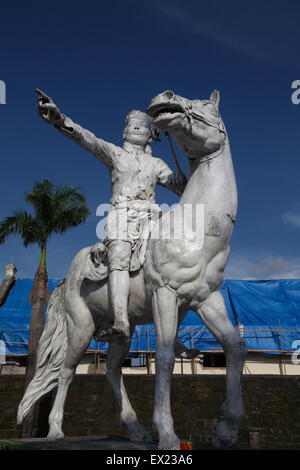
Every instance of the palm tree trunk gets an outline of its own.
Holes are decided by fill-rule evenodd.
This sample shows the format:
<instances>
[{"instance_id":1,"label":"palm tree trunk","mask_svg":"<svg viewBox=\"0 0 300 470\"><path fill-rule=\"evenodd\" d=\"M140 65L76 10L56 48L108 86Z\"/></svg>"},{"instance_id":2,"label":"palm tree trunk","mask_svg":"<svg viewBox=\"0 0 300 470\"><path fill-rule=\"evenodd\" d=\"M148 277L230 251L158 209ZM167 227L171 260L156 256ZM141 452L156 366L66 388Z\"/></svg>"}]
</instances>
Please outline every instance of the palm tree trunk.
<instances>
[{"instance_id":1,"label":"palm tree trunk","mask_svg":"<svg viewBox=\"0 0 300 470\"><path fill-rule=\"evenodd\" d=\"M32 305L29 338L27 358L27 364L25 378L25 390L35 374L36 368L38 344L44 328L45 310L46 304L49 299L49 291L47 271L45 260L46 248L45 246L41 248L41 259L28 300ZM34 417L34 408L27 416L22 424L21 435L22 438L27 438L32 436L33 423Z\"/></svg>"}]
</instances>

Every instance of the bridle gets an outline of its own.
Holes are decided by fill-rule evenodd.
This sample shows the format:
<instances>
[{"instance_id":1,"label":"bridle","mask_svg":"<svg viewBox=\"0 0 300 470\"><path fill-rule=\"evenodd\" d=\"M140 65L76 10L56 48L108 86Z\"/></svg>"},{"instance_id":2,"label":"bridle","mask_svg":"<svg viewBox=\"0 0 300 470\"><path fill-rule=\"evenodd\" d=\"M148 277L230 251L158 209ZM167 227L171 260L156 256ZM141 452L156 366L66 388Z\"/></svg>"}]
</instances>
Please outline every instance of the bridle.
<instances>
[{"instance_id":1,"label":"bridle","mask_svg":"<svg viewBox=\"0 0 300 470\"><path fill-rule=\"evenodd\" d=\"M219 114L219 122L220 123L216 124L206 118L203 112L195 112L192 107L191 102L183 114L191 125L193 124L193 118L197 119L197 120L201 121L209 126L216 128L225 135L224 142L219 149L206 157L205 157L199 161L199 165L203 163L211 160L215 158L221 154L227 144L227 136L224 124ZM168 140L174 160L177 167L180 173L183 173L179 165L170 137L169 132L164 132ZM188 160L193 162L196 160L188 156Z\"/></svg>"},{"instance_id":2,"label":"bridle","mask_svg":"<svg viewBox=\"0 0 300 470\"><path fill-rule=\"evenodd\" d=\"M184 113L185 116L190 123L192 123L194 118L203 122L209 126L216 128L221 132L225 134L226 137L226 134L225 127L220 115L219 113L218 115L219 123L217 124L214 123L208 119L207 118L203 112L197 112L193 110L193 108L192 103L189 103L187 108Z\"/></svg>"}]
</instances>

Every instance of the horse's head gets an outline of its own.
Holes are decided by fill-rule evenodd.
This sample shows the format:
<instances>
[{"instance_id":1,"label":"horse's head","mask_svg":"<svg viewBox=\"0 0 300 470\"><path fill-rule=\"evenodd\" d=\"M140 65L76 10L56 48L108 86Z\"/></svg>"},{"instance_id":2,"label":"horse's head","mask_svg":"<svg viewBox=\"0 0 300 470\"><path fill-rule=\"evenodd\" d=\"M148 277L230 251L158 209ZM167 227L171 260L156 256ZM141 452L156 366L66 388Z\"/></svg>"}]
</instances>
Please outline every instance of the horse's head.
<instances>
[{"instance_id":1,"label":"horse's head","mask_svg":"<svg viewBox=\"0 0 300 470\"><path fill-rule=\"evenodd\" d=\"M164 132L171 132L177 145L183 149L188 156L194 160L199 160L204 157L214 153L223 147L226 137L225 127L219 113L219 106L220 96L218 91L214 90L208 100L190 100L174 94L172 91L168 90L153 98L148 108L147 113L152 117L157 128Z\"/></svg>"}]
</instances>

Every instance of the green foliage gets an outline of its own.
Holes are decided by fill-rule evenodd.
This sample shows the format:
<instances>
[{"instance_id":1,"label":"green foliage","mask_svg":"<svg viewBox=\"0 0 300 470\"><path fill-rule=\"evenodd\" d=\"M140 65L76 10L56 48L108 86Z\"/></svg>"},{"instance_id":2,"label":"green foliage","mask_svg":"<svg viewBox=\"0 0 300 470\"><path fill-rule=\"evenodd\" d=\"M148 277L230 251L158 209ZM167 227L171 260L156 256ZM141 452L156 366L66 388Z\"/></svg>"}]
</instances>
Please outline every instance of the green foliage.
<instances>
[{"instance_id":1,"label":"green foliage","mask_svg":"<svg viewBox=\"0 0 300 470\"><path fill-rule=\"evenodd\" d=\"M20 444L13 443L6 441L2 442L1 440L0 445L0 451L3 450L37 450L33 447L32 447Z\"/></svg>"},{"instance_id":2,"label":"green foliage","mask_svg":"<svg viewBox=\"0 0 300 470\"><path fill-rule=\"evenodd\" d=\"M31 214L24 210L20 209L15 210L12 215L3 219L0 223L0 244L4 243L9 236L14 235L20 235L26 248L30 244L37 243L41 248L46 247L47 241L52 234L63 234L69 229L78 225L84 222L90 213L83 195L82 195L78 186L70 185L61 185L56 187L48 180L44 178L44 182L35 182L33 189L25 194L25 201L33 205L34 215Z\"/></svg>"}]
</instances>

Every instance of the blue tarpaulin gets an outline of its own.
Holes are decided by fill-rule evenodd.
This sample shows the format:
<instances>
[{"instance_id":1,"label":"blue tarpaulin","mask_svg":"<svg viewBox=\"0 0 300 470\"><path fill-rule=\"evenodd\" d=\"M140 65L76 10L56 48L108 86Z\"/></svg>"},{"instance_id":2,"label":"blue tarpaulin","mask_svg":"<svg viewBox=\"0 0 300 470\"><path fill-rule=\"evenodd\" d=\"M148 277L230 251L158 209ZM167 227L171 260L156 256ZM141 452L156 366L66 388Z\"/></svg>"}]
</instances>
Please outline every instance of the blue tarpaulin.
<instances>
[{"instance_id":1,"label":"blue tarpaulin","mask_svg":"<svg viewBox=\"0 0 300 470\"><path fill-rule=\"evenodd\" d=\"M22 280L17 280L8 297L4 305L0 309L0 340L4 342L7 355L22 355L27 354L31 309L31 305L28 304L28 297L33 284L33 279L20 279ZM51 293L60 281L59 279L49 279L49 286Z\"/></svg>"},{"instance_id":2,"label":"blue tarpaulin","mask_svg":"<svg viewBox=\"0 0 300 470\"><path fill-rule=\"evenodd\" d=\"M272 354L296 350L295 341L300 340L300 280L294 280L273 280L265 281L225 280L220 289L225 301L230 319L244 338L248 349ZM33 279L17 280L5 303L0 309L0 340L4 342L7 355L23 355L27 353L31 306L26 302L33 283ZM189 312L184 319L179 328L179 336L188 348L199 348L202 351L222 351L221 346L209 332L199 317L193 312ZM140 352L155 351L155 328L153 324L137 326L132 341L130 352ZM88 350L93 351L98 350L107 351L107 343L98 343L92 340ZM55 279L50 279L49 284L51 293L60 280Z\"/></svg>"}]
</instances>

